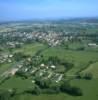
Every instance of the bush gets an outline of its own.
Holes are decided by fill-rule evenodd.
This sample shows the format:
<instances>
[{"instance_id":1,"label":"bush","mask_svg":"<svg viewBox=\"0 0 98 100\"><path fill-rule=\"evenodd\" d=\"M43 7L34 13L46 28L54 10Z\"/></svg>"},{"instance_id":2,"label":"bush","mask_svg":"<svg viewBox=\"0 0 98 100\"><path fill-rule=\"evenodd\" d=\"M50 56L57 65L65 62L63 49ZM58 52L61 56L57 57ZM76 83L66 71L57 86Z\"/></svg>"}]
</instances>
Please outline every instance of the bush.
<instances>
[{"instance_id":1,"label":"bush","mask_svg":"<svg viewBox=\"0 0 98 100\"><path fill-rule=\"evenodd\" d=\"M76 49L78 50L76 51L81 51L85 50L85 47L81 47Z\"/></svg>"},{"instance_id":2,"label":"bush","mask_svg":"<svg viewBox=\"0 0 98 100\"><path fill-rule=\"evenodd\" d=\"M57 93L61 92L60 89L60 84L54 83L52 83L49 88L53 91L55 92L53 93Z\"/></svg>"},{"instance_id":3,"label":"bush","mask_svg":"<svg viewBox=\"0 0 98 100\"><path fill-rule=\"evenodd\" d=\"M41 92L41 88L40 90L39 86L36 85L32 90L32 94L39 95Z\"/></svg>"},{"instance_id":4,"label":"bush","mask_svg":"<svg viewBox=\"0 0 98 100\"><path fill-rule=\"evenodd\" d=\"M26 93L34 95L39 95L41 92L41 88L40 90L39 86L35 85L34 87L29 88L29 89L24 91L23 93L25 93L28 94Z\"/></svg>"},{"instance_id":5,"label":"bush","mask_svg":"<svg viewBox=\"0 0 98 100\"><path fill-rule=\"evenodd\" d=\"M40 80L36 79L36 84L42 89L49 88L50 84L51 84L50 80L42 80L38 79Z\"/></svg>"},{"instance_id":6,"label":"bush","mask_svg":"<svg viewBox=\"0 0 98 100\"><path fill-rule=\"evenodd\" d=\"M17 89L15 88L13 88L11 92L11 97L12 97L16 95Z\"/></svg>"},{"instance_id":7,"label":"bush","mask_svg":"<svg viewBox=\"0 0 98 100\"><path fill-rule=\"evenodd\" d=\"M82 96L83 94L80 88L74 87L73 88L72 86L71 91L68 91L73 95L78 96Z\"/></svg>"},{"instance_id":8,"label":"bush","mask_svg":"<svg viewBox=\"0 0 98 100\"><path fill-rule=\"evenodd\" d=\"M55 94L60 93L58 91L51 89L43 89L42 92L46 94Z\"/></svg>"},{"instance_id":9,"label":"bush","mask_svg":"<svg viewBox=\"0 0 98 100\"><path fill-rule=\"evenodd\" d=\"M14 58L16 61L20 61L22 59L27 58L27 54L26 56L25 54L21 52L18 52L14 54Z\"/></svg>"},{"instance_id":10,"label":"bush","mask_svg":"<svg viewBox=\"0 0 98 100\"><path fill-rule=\"evenodd\" d=\"M65 84L64 82L61 86L61 90L62 92L67 93L74 96L82 96L83 95L81 89L76 87L71 86L67 81Z\"/></svg>"},{"instance_id":11,"label":"bush","mask_svg":"<svg viewBox=\"0 0 98 100\"><path fill-rule=\"evenodd\" d=\"M87 73L86 75L85 73L84 79L91 80L93 77L91 73Z\"/></svg>"},{"instance_id":12,"label":"bush","mask_svg":"<svg viewBox=\"0 0 98 100\"><path fill-rule=\"evenodd\" d=\"M0 100L10 100L11 96L10 92L8 91L0 90Z\"/></svg>"},{"instance_id":13,"label":"bush","mask_svg":"<svg viewBox=\"0 0 98 100\"><path fill-rule=\"evenodd\" d=\"M26 79L28 78L28 74L25 73L21 71L18 71L14 74L17 76L22 77Z\"/></svg>"}]
</instances>

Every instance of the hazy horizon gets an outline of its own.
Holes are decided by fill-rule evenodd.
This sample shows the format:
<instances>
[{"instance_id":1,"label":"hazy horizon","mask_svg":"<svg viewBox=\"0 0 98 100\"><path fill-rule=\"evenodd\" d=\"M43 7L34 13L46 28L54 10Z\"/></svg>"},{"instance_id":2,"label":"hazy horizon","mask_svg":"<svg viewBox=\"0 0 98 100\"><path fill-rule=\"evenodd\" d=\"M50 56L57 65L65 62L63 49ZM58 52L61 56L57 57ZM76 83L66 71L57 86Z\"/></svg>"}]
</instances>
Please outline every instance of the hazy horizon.
<instances>
[{"instance_id":1,"label":"hazy horizon","mask_svg":"<svg viewBox=\"0 0 98 100\"><path fill-rule=\"evenodd\" d=\"M14 21L23 20L27 20L42 19L40 20L47 19L59 19L76 18L93 17L97 17L98 15L98 10L97 3L98 5L98 0L53 0L55 1L51 0L0 0L0 21Z\"/></svg>"}]
</instances>

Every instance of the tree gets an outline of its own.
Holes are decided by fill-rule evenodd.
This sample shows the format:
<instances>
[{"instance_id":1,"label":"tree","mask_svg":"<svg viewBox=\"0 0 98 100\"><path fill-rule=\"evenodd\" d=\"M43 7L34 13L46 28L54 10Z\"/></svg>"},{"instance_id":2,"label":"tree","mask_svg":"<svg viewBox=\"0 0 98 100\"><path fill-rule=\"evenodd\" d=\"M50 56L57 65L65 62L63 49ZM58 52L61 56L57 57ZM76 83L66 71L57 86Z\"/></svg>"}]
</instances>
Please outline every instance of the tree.
<instances>
[{"instance_id":1,"label":"tree","mask_svg":"<svg viewBox=\"0 0 98 100\"><path fill-rule=\"evenodd\" d=\"M41 92L41 88L40 90L39 86L36 85L32 90L32 94L39 95Z\"/></svg>"},{"instance_id":2,"label":"tree","mask_svg":"<svg viewBox=\"0 0 98 100\"><path fill-rule=\"evenodd\" d=\"M60 63L60 59L56 56L50 56L48 59L49 64L59 65L58 64Z\"/></svg>"},{"instance_id":3,"label":"tree","mask_svg":"<svg viewBox=\"0 0 98 100\"><path fill-rule=\"evenodd\" d=\"M86 73L84 77L85 79L90 80L91 80L93 76L92 75L91 73Z\"/></svg>"},{"instance_id":4,"label":"tree","mask_svg":"<svg viewBox=\"0 0 98 100\"><path fill-rule=\"evenodd\" d=\"M20 61L23 57L23 53L19 52L17 53L16 54L15 52L14 57L16 61Z\"/></svg>"},{"instance_id":5,"label":"tree","mask_svg":"<svg viewBox=\"0 0 98 100\"><path fill-rule=\"evenodd\" d=\"M22 72L23 71L18 71L14 74L17 76L22 77L26 79L28 78L28 73Z\"/></svg>"},{"instance_id":6,"label":"tree","mask_svg":"<svg viewBox=\"0 0 98 100\"><path fill-rule=\"evenodd\" d=\"M10 92L9 91L1 90L0 91L0 100L10 100L11 96Z\"/></svg>"},{"instance_id":7,"label":"tree","mask_svg":"<svg viewBox=\"0 0 98 100\"><path fill-rule=\"evenodd\" d=\"M78 96L82 96L83 94L80 88L74 87L72 87L70 93L73 95Z\"/></svg>"},{"instance_id":8,"label":"tree","mask_svg":"<svg viewBox=\"0 0 98 100\"><path fill-rule=\"evenodd\" d=\"M42 80L38 79L40 80L36 79L36 83L39 87L43 89L48 88L49 88L50 84L51 84L50 80Z\"/></svg>"},{"instance_id":9,"label":"tree","mask_svg":"<svg viewBox=\"0 0 98 100\"><path fill-rule=\"evenodd\" d=\"M64 82L61 86L61 91L69 94L75 96L82 96L83 94L80 88L75 87L71 86L68 82Z\"/></svg>"},{"instance_id":10,"label":"tree","mask_svg":"<svg viewBox=\"0 0 98 100\"><path fill-rule=\"evenodd\" d=\"M68 70L73 67L74 67L74 64L70 62L61 61L61 64L65 66L66 70Z\"/></svg>"},{"instance_id":11,"label":"tree","mask_svg":"<svg viewBox=\"0 0 98 100\"><path fill-rule=\"evenodd\" d=\"M55 93L57 93L61 92L60 89L60 84L56 83L52 83L49 88Z\"/></svg>"},{"instance_id":12,"label":"tree","mask_svg":"<svg viewBox=\"0 0 98 100\"><path fill-rule=\"evenodd\" d=\"M65 81L64 81L61 86L60 88L62 92L65 92L70 91L70 87L71 87L69 83Z\"/></svg>"},{"instance_id":13,"label":"tree","mask_svg":"<svg viewBox=\"0 0 98 100\"><path fill-rule=\"evenodd\" d=\"M69 49L69 45L67 43L65 46L65 49L69 50L67 49Z\"/></svg>"},{"instance_id":14,"label":"tree","mask_svg":"<svg viewBox=\"0 0 98 100\"><path fill-rule=\"evenodd\" d=\"M85 50L85 47L81 47L77 48L77 51L81 51Z\"/></svg>"},{"instance_id":15,"label":"tree","mask_svg":"<svg viewBox=\"0 0 98 100\"><path fill-rule=\"evenodd\" d=\"M15 88L13 88L11 92L12 92L11 95L12 97L16 95L17 89Z\"/></svg>"}]
</instances>

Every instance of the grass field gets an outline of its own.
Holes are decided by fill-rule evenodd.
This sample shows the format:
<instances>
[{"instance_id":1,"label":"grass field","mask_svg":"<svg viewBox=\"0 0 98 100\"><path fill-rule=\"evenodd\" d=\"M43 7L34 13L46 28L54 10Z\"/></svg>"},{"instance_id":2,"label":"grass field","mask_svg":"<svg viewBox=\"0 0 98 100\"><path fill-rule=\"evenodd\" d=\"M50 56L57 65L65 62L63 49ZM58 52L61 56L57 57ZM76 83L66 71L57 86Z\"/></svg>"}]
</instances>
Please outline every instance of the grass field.
<instances>
[{"instance_id":1,"label":"grass field","mask_svg":"<svg viewBox=\"0 0 98 100\"><path fill-rule=\"evenodd\" d=\"M46 59L47 58L50 56L57 56L61 59L65 60L66 61L73 62L75 66L76 67L74 67L66 73L70 74L74 74L84 68L87 67L88 63L91 61L97 61L98 59L98 53L97 52L85 51L76 51L68 50L58 47L59 48L54 47L52 48L50 48L46 50L43 52L42 53Z\"/></svg>"},{"instance_id":2,"label":"grass field","mask_svg":"<svg viewBox=\"0 0 98 100\"><path fill-rule=\"evenodd\" d=\"M12 50L15 52L23 52L25 54L30 55L34 55L37 51L46 47L44 44L37 43L34 43L30 44L24 45L20 48Z\"/></svg>"},{"instance_id":3,"label":"grass field","mask_svg":"<svg viewBox=\"0 0 98 100\"><path fill-rule=\"evenodd\" d=\"M98 88L96 87L98 83L98 80L96 79L91 80L87 81L89 80L73 80L71 81L72 85L77 86L81 88L83 92L83 96L77 96L79 97L75 96L69 96L71 95L60 93L62 94L56 94L50 95L44 94L37 96L32 95L28 94L16 96L11 100L28 100L26 99L31 100L98 100Z\"/></svg>"},{"instance_id":4,"label":"grass field","mask_svg":"<svg viewBox=\"0 0 98 100\"><path fill-rule=\"evenodd\" d=\"M67 50L63 48L59 47L52 47L47 49L40 53L45 57L46 60L49 56L58 56L61 60L70 61L68 62L73 62L75 66L66 73L68 75L73 75L77 72L78 72L84 68L87 67L83 72L91 72L96 78L98 75L98 66L97 68L98 62L90 65L91 66L87 66L90 61L92 61L94 62L98 60L98 54L97 52L87 51L83 51ZM11 99L14 100L98 100L98 88L97 83L98 85L98 79L86 80L83 79L79 80L73 79L75 80L71 80L71 84L77 87L79 87L81 88L83 92L83 96L73 96L66 94L61 93L59 94L54 94L50 95L46 94L42 94L38 96L34 95L26 94L17 95ZM4 83L0 85L0 88L4 89L8 89L15 88L17 89L19 93L22 92L27 89L33 86L31 79L25 79L25 80L19 77L12 77L4 82ZM46 48L46 45L38 43L34 43L34 44L25 45L21 48L13 50L15 51L13 52L23 52L25 54L30 55L34 55L37 51L41 49ZM0 66L0 72L2 72L8 69L12 65L8 64L4 64L6 65ZM61 66L62 68L63 71L63 66Z\"/></svg>"},{"instance_id":5,"label":"grass field","mask_svg":"<svg viewBox=\"0 0 98 100\"><path fill-rule=\"evenodd\" d=\"M13 53L20 52L24 53L24 54L33 56L37 51L41 49L46 48L46 45L44 45L40 43L34 43L30 44L24 45L20 48L16 49L13 50ZM12 63L4 63L0 65L0 75L6 71L14 66L15 66L16 61L15 63L14 59Z\"/></svg>"},{"instance_id":6,"label":"grass field","mask_svg":"<svg viewBox=\"0 0 98 100\"><path fill-rule=\"evenodd\" d=\"M0 86L1 89L9 89L16 88L19 93L22 92L27 89L33 86L32 81L29 79L25 79L25 80L19 77L13 77L7 80L1 85Z\"/></svg>"},{"instance_id":7,"label":"grass field","mask_svg":"<svg viewBox=\"0 0 98 100\"><path fill-rule=\"evenodd\" d=\"M1 65L0 68L0 74L2 74L2 73L10 68L12 68L10 67L14 64L12 63L5 63Z\"/></svg>"},{"instance_id":8,"label":"grass field","mask_svg":"<svg viewBox=\"0 0 98 100\"><path fill-rule=\"evenodd\" d=\"M94 61L95 59L95 62L98 57L98 53L94 52L82 51L76 51L66 50L62 48L58 47L59 48L54 47L52 48L50 48L43 52L42 53L46 58L50 56L57 56L62 59L69 60L76 62L80 62L80 63L84 62L85 63L89 61L93 61L92 60Z\"/></svg>"},{"instance_id":9,"label":"grass field","mask_svg":"<svg viewBox=\"0 0 98 100\"><path fill-rule=\"evenodd\" d=\"M73 80L72 83L73 85L81 88L83 92L84 93L82 97L79 97L75 100L98 100L98 86L97 88L98 84L97 86L98 82L98 79L93 79L91 80ZM74 100L73 98L72 100Z\"/></svg>"}]
</instances>

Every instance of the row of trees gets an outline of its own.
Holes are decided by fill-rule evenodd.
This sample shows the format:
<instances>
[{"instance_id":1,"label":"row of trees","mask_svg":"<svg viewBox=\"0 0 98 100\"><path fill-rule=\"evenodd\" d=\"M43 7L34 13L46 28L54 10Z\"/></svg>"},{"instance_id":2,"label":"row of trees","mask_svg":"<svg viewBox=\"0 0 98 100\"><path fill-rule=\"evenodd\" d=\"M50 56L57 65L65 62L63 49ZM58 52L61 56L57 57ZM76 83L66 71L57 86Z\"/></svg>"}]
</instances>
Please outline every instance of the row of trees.
<instances>
[{"instance_id":1,"label":"row of trees","mask_svg":"<svg viewBox=\"0 0 98 100\"><path fill-rule=\"evenodd\" d=\"M84 73L86 74L81 75L83 74L78 74L76 78L78 79L82 79L91 80L93 77L94 76L90 73Z\"/></svg>"},{"instance_id":2,"label":"row of trees","mask_svg":"<svg viewBox=\"0 0 98 100\"><path fill-rule=\"evenodd\" d=\"M38 95L42 93L43 93L47 94L45 93L50 94L55 94L62 93L60 92L66 93L70 95L77 96L82 96L83 94L80 88L75 87L70 85L71 84L66 81L64 81L60 83L52 83L51 81L47 80L39 80L37 81L36 79L36 85L28 90L24 92L29 93L34 95Z\"/></svg>"},{"instance_id":3,"label":"row of trees","mask_svg":"<svg viewBox=\"0 0 98 100\"><path fill-rule=\"evenodd\" d=\"M56 56L50 56L47 61L48 63L48 64L52 65L50 64L59 65L63 65L66 69L67 70L68 70L73 67L74 67L74 64L70 62L63 60L60 59Z\"/></svg>"}]
</instances>

